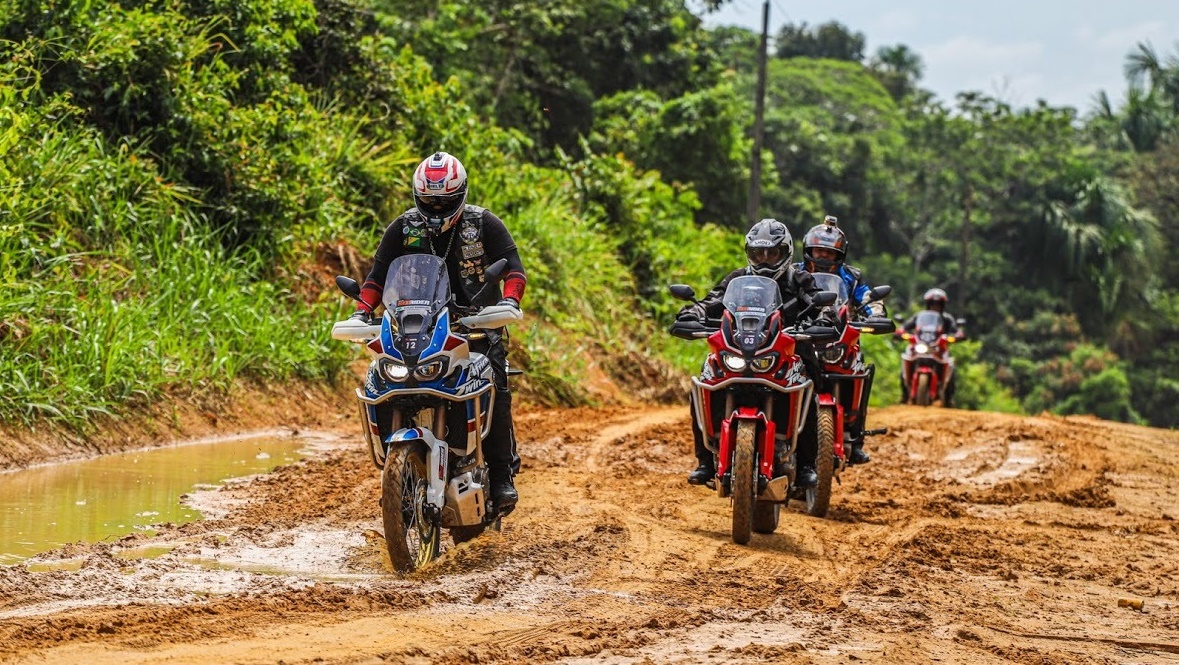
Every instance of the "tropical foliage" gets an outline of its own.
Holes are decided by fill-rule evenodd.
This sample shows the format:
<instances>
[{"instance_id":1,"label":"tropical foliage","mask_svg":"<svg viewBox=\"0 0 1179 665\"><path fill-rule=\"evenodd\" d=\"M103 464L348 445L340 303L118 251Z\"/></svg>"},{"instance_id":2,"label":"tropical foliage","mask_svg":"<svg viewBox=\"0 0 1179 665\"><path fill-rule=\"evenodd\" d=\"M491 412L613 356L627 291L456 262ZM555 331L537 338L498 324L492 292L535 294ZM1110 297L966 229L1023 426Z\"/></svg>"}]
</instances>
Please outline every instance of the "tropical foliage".
<instances>
[{"instance_id":1,"label":"tropical foliage","mask_svg":"<svg viewBox=\"0 0 1179 665\"><path fill-rule=\"evenodd\" d=\"M442 148L462 156L472 175L472 198L508 220L528 266L531 325L513 338L533 398L564 403L584 402L594 362L612 370L661 359L689 372L702 350L660 333L677 308L664 287L675 280L703 289L743 259L758 35L739 28L708 28L691 9L724 4L663 0L444 0L198 0L158 1L10 0L0 4L0 400L3 420L61 418L83 427L95 413L119 413L170 393L221 393L244 381L337 380L353 355L325 333L347 304L313 275L319 263L356 273L386 224L409 204L406 176L423 153ZM1174 426L1179 353L1168 341L1179 336L1179 269L1169 250L1179 238L1179 139L1179 59L1144 43L1126 57L1127 91L1118 101L1101 92L1091 109L1017 107L970 90L944 101L921 88L922 61L903 43L865 53L866 35L833 23L784 26L770 45L760 215L782 218L798 238L825 214L836 215L851 238L850 258L873 282L893 285L892 311L907 313L930 285L950 291L952 312L967 319L971 340L958 346L962 405L972 408L1054 410ZM896 349L878 338L869 347L881 370L875 401L894 400Z\"/></svg>"}]
</instances>

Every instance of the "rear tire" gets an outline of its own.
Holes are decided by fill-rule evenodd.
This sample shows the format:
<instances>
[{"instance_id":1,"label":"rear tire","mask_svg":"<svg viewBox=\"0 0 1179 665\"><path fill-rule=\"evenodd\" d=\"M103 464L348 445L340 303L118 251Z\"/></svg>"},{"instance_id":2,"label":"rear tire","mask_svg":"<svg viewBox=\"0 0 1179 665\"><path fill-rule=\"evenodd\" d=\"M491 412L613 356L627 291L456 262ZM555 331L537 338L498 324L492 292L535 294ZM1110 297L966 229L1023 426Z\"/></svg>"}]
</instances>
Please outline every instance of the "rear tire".
<instances>
[{"instance_id":1,"label":"rear tire","mask_svg":"<svg viewBox=\"0 0 1179 665\"><path fill-rule=\"evenodd\" d=\"M427 475L424 450L418 445L397 448L388 455L382 475L382 496L381 500L386 546L393 568L398 572L407 573L427 564L438 556L440 541L440 528L434 520L425 517Z\"/></svg>"},{"instance_id":2,"label":"rear tire","mask_svg":"<svg viewBox=\"0 0 1179 665\"><path fill-rule=\"evenodd\" d=\"M834 454L835 420L834 410L830 408L822 408L818 411L817 436L816 471L818 476L818 482L815 487L806 490L806 514L815 517L825 517L828 511L830 500L834 467Z\"/></svg>"},{"instance_id":3,"label":"rear tire","mask_svg":"<svg viewBox=\"0 0 1179 665\"><path fill-rule=\"evenodd\" d=\"M916 402L918 406L929 406L931 403L930 394L930 374L923 373L918 376Z\"/></svg>"},{"instance_id":4,"label":"rear tire","mask_svg":"<svg viewBox=\"0 0 1179 665\"><path fill-rule=\"evenodd\" d=\"M753 515L753 531L764 534L773 534L779 523L780 504L758 501L755 505Z\"/></svg>"},{"instance_id":5,"label":"rear tire","mask_svg":"<svg viewBox=\"0 0 1179 665\"><path fill-rule=\"evenodd\" d=\"M731 471L732 477L732 499L733 505L732 528L732 540L738 544L747 544L751 537L754 506L756 500L755 449L755 438L756 428L753 422L739 419L737 427L735 453Z\"/></svg>"}]
</instances>

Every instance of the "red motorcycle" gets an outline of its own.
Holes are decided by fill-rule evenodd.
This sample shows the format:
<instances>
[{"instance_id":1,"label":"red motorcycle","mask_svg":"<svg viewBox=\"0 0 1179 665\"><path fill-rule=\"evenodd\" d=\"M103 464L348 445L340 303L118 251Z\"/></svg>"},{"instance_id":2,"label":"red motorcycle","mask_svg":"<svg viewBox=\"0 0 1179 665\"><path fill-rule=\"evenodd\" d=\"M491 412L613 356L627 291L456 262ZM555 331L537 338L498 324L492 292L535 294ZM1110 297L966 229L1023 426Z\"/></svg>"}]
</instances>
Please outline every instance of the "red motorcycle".
<instances>
[{"instance_id":1,"label":"red motorcycle","mask_svg":"<svg viewBox=\"0 0 1179 665\"><path fill-rule=\"evenodd\" d=\"M837 293L836 304L838 313L840 338L817 350L823 366L817 384L818 416L818 427L821 437L826 430L831 430L834 443L833 475L837 478L841 471L848 466L852 446L862 443L863 437L887 433L887 428L865 431L866 415L875 372L875 365L865 363L859 340L861 333L878 334L893 333L896 324L890 319L874 317L856 320L854 306L851 302L846 284L838 275L830 273L812 273L820 289ZM881 285L872 289L867 302L882 301L891 291L891 286ZM830 487L823 494L829 498Z\"/></svg>"},{"instance_id":2,"label":"red motorcycle","mask_svg":"<svg viewBox=\"0 0 1179 665\"><path fill-rule=\"evenodd\" d=\"M834 328L814 326L799 330L784 327L780 311L783 305L777 284L773 279L750 275L731 280L722 299L725 309L717 326L677 320L669 332L684 339L707 339L711 350L700 377L693 377L692 402L708 448L716 455L717 476L711 484L720 497L733 499L732 540L741 545L750 541L751 532L772 533L778 525L780 507L789 501L797 468L796 451L813 400L814 382L802 356L815 354L811 344L834 340L839 335ZM805 492L808 514L817 515L826 510L816 487ZM672 285L671 292L678 299L696 301L693 290L685 285ZM818 440L818 459L832 459L833 439ZM822 293L812 298L813 306L820 307L833 303L836 294ZM826 484L830 485L830 462Z\"/></svg>"},{"instance_id":3,"label":"red motorcycle","mask_svg":"<svg viewBox=\"0 0 1179 665\"><path fill-rule=\"evenodd\" d=\"M931 310L925 310L916 315L913 333L897 329L896 334L909 343L902 354L902 375L908 403L927 407L937 402L944 403L945 387L953 378L954 367L948 347L957 341L957 337L944 333L944 322L942 314Z\"/></svg>"}]
</instances>

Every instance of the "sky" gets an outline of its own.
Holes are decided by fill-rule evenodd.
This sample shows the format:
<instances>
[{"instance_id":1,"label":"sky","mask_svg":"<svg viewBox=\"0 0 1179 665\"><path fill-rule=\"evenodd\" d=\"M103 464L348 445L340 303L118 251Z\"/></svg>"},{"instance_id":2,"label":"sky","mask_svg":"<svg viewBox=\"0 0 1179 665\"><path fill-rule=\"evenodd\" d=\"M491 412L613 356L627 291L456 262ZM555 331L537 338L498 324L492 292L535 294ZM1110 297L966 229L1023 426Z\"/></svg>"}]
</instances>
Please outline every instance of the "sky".
<instances>
[{"instance_id":1,"label":"sky","mask_svg":"<svg viewBox=\"0 0 1179 665\"><path fill-rule=\"evenodd\" d=\"M770 37L785 23L806 22L811 27L834 19L866 36L868 56L881 46L905 43L922 57L925 69L921 85L948 102L961 90L979 90L1019 107L1033 105L1041 98L1054 106L1073 106L1083 114L1092 110L1094 94L1104 89L1116 103L1125 97L1126 85L1123 70L1126 55L1141 41L1150 41L1162 55L1179 54L1179 0L989 0L969 2L942 0L770 0ZM760 32L764 0L731 0L723 10L704 16L706 25L740 25Z\"/></svg>"}]
</instances>

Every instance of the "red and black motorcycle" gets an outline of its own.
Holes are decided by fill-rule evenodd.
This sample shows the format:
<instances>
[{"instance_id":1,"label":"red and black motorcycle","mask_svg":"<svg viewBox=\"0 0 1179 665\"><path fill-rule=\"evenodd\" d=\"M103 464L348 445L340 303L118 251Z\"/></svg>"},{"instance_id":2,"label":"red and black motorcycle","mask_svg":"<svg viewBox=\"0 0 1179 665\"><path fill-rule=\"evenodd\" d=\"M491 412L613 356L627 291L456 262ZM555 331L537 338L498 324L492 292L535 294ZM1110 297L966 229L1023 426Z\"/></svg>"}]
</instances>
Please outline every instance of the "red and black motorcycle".
<instances>
[{"instance_id":1,"label":"red and black motorcycle","mask_svg":"<svg viewBox=\"0 0 1179 665\"><path fill-rule=\"evenodd\" d=\"M812 275L821 289L836 293L839 338L817 350L823 366L817 384L818 416L818 428L822 437L824 430L833 430L835 478L849 464L849 457L853 446L862 444L863 437L886 433L887 429L865 431L866 417L876 365L866 363L858 340L863 332L871 334L887 334L895 331L895 322L882 316L858 319L845 282L837 274L816 272ZM867 302L882 301L891 291L891 287L882 285L872 288Z\"/></svg>"},{"instance_id":2,"label":"red and black motorcycle","mask_svg":"<svg viewBox=\"0 0 1179 665\"><path fill-rule=\"evenodd\" d=\"M706 447L716 455L717 478L710 484L722 498L732 497L732 538L735 543L746 544L752 532L772 533L778 525L780 507L789 501L797 469L796 450L813 401L814 382L806 364L802 354L814 355L813 344L834 340L839 334L831 327L786 328L780 311L783 305L776 281L765 277L749 275L732 279L723 297L724 313L716 326L679 320L669 329L673 335L687 339L707 338L711 350L700 377L693 377L692 404L704 434ZM828 459L826 484L829 492L833 441L830 437L818 440L818 460ZM820 516L826 505L816 488L804 492L808 513ZM670 291L678 299L696 301L692 288L674 284ZM815 295L812 306L821 307L833 303L835 293ZM819 488L823 485L821 462Z\"/></svg>"},{"instance_id":3,"label":"red and black motorcycle","mask_svg":"<svg viewBox=\"0 0 1179 665\"><path fill-rule=\"evenodd\" d=\"M946 385L953 379L954 366L948 347L957 341L958 337L945 333L943 314L932 310L924 310L916 315L912 332L897 329L896 334L908 344L902 354L902 376L908 403L928 407L938 402L944 403Z\"/></svg>"}]
</instances>

